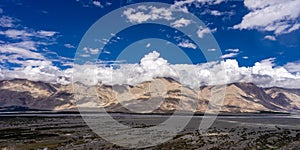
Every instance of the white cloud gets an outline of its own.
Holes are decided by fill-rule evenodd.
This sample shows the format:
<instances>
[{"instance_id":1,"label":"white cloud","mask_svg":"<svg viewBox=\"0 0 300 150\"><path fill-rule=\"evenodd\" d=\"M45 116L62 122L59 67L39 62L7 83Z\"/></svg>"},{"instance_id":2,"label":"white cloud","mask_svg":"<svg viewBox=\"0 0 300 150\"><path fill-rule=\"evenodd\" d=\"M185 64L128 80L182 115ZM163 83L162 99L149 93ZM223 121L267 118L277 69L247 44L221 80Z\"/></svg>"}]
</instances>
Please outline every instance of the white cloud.
<instances>
[{"instance_id":1,"label":"white cloud","mask_svg":"<svg viewBox=\"0 0 300 150\"><path fill-rule=\"evenodd\" d=\"M228 77L227 83L238 82L250 82L254 83L259 86L264 87L269 87L276 86L290 88L295 88L300 87L298 84L300 83L300 76L294 75L290 73L285 69L282 67L274 67L273 60L274 62L274 58L270 58L272 59L267 59L260 62L256 62L254 66L252 67L241 67L239 66L237 61L235 60L227 60L224 62L226 69L227 79Z\"/></svg>"},{"instance_id":2,"label":"white cloud","mask_svg":"<svg viewBox=\"0 0 300 150\"><path fill-rule=\"evenodd\" d=\"M272 67L276 65L274 64L275 58L267 58L269 59L265 59L261 61L260 60L260 64L264 65L265 66L271 66Z\"/></svg>"},{"instance_id":3,"label":"white cloud","mask_svg":"<svg viewBox=\"0 0 300 150\"><path fill-rule=\"evenodd\" d=\"M91 54L98 54L99 53L99 49L97 48L94 49L90 48L89 50Z\"/></svg>"},{"instance_id":4,"label":"white cloud","mask_svg":"<svg viewBox=\"0 0 300 150\"><path fill-rule=\"evenodd\" d=\"M161 7L161 8L153 6L146 6L142 5L135 8L129 8L124 11L123 14L128 20L129 22L136 23L141 23L145 22L149 20L156 20L160 19L169 21L174 20L173 12L179 12L188 13L188 10L186 6L190 6L191 4L195 4L197 7L199 4L203 5L201 4L216 5L226 0L185 0L183 1L175 1L175 3L169 7ZM171 26L176 27L183 27L187 26L192 23L191 20L185 19L186 18L181 18L177 20L176 20L171 23ZM216 15L222 14L220 13L222 12L217 12L216 10L211 12Z\"/></svg>"},{"instance_id":5,"label":"white cloud","mask_svg":"<svg viewBox=\"0 0 300 150\"><path fill-rule=\"evenodd\" d=\"M212 29L206 28L208 27L205 28L201 26L201 28L200 26L197 32L197 34L199 38L203 38L205 34L212 33L216 31L217 29L216 28Z\"/></svg>"},{"instance_id":6,"label":"white cloud","mask_svg":"<svg viewBox=\"0 0 300 150\"><path fill-rule=\"evenodd\" d=\"M181 1L175 1L174 6L175 7L182 7L184 6L193 4L197 6L198 7L200 7L200 5L216 5L221 3L227 0L183 0Z\"/></svg>"},{"instance_id":7,"label":"white cloud","mask_svg":"<svg viewBox=\"0 0 300 150\"><path fill-rule=\"evenodd\" d=\"M141 23L150 20L164 19L169 21L170 20L175 19L171 16L173 15L171 10L167 8L161 7L163 8L159 8L152 6L139 6L135 9L131 8L126 9L123 13L123 15L125 15L130 22L135 23Z\"/></svg>"},{"instance_id":8,"label":"white cloud","mask_svg":"<svg viewBox=\"0 0 300 150\"><path fill-rule=\"evenodd\" d=\"M296 61L298 62L290 62L285 65L284 64L284 68L285 68L290 72L294 72L292 73L299 72L300 72L300 61Z\"/></svg>"},{"instance_id":9,"label":"white cloud","mask_svg":"<svg viewBox=\"0 0 300 150\"><path fill-rule=\"evenodd\" d=\"M18 78L31 80L35 81L56 82L56 78L58 75L59 70L57 67L53 66L52 61L51 61L46 58L41 54L35 51L32 51L28 49L26 49L26 47L30 48L32 45L34 49L34 47L32 43L20 42L19 44L17 43L10 44L0 45L0 51L3 55L0 56L0 63L5 63L7 62L20 65L20 67L14 68L10 68L13 70L4 69L0 74L2 74L3 79L9 79Z\"/></svg>"},{"instance_id":10,"label":"white cloud","mask_svg":"<svg viewBox=\"0 0 300 150\"><path fill-rule=\"evenodd\" d=\"M147 46L147 48L151 46L151 43L147 43L146 48Z\"/></svg>"},{"instance_id":11,"label":"white cloud","mask_svg":"<svg viewBox=\"0 0 300 150\"><path fill-rule=\"evenodd\" d=\"M288 29L287 33L297 30L300 28L300 23L298 23L294 24L291 28Z\"/></svg>"},{"instance_id":12,"label":"white cloud","mask_svg":"<svg viewBox=\"0 0 300 150\"><path fill-rule=\"evenodd\" d=\"M68 60L56 54L58 53L48 51L44 46L51 45L54 40L55 42L55 35L59 32L52 31L48 31L44 30L36 31L27 27L23 27L21 24L15 25L14 23L19 21L19 20L6 16L2 16L0 19L0 27L8 28L10 29L4 29L0 31L0 35L3 35L10 39L5 42L0 42L0 64L6 66L5 64L9 63L14 64L19 67L12 67L5 69L4 68L0 70L0 78L5 79L21 78L26 79L37 81L56 82L58 76L62 74L58 68L51 63L59 59L61 63ZM46 58L47 54L51 54L53 58L50 59ZM44 52L46 55L43 55ZM14 27L18 27L17 29Z\"/></svg>"},{"instance_id":13,"label":"white cloud","mask_svg":"<svg viewBox=\"0 0 300 150\"><path fill-rule=\"evenodd\" d=\"M27 38L28 37L33 36L33 34L28 32L24 30L20 30L11 29L4 31L0 31L0 34L3 35L4 35L10 38L15 39Z\"/></svg>"},{"instance_id":14,"label":"white cloud","mask_svg":"<svg viewBox=\"0 0 300 150\"><path fill-rule=\"evenodd\" d=\"M103 50L102 53L107 54L111 54L111 52L107 50Z\"/></svg>"},{"instance_id":15,"label":"white cloud","mask_svg":"<svg viewBox=\"0 0 300 150\"><path fill-rule=\"evenodd\" d=\"M225 54L219 57L223 59L232 58L238 55L238 53L233 52L231 53Z\"/></svg>"},{"instance_id":16,"label":"white cloud","mask_svg":"<svg viewBox=\"0 0 300 150\"><path fill-rule=\"evenodd\" d=\"M26 40L22 39L20 42L1 44L0 45L0 53L2 54L0 58L0 63L4 64L8 62L14 64L20 65L18 73L20 73L20 70L30 67L33 68L45 66L43 67L49 67L53 66L51 61L48 59L43 55L42 55L41 51L38 51L39 46L43 45L47 45L50 43L46 43L37 41ZM64 60L60 60L61 63ZM24 74L24 72L18 75ZM56 55L58 54L54 53L52 53ZM60 56L56 56L54 57L58 57Z\"/></svg>"},{"instance_id":17,"label":"white cloud","mask_svg":"<svg viewBox=\"0 0 300 150\"><path fill-rule=\"evenodd\" d=\"M92 56L89 54L80 54L81 57L87 57L85 58L90 57Z\"/></svg>"},{"instance_id":18,"label":"white cloud","mask_svg":"<svg viewBox=\"0 0 300 150\"><path fill-rule=\"evenodd\" d=\"M69 43L63 45L67 48L68 48L72 49L76 47L71 44L67 44Z\"/></svg>"},{"instance_id":19,"label":"white cloud","mask_svg":"<svg viewBox=\"0 0 300 150\"><path fill-rule=\"evenodd\" d=\"M51 31L47 31L43 30L36 32L31 31L31 32L24 30L9 29L9 30L4 31L0 31L0 35L4 35L10 38L15 39L21 39L25 40L31 37L32 37L46 38L51 37L58 33L57 32Z\"/></svg>"},{"instance_id":20,"label":"white cloud","mask_svg":"<svg viewBox=\"0 0 300 150\"><path fill-rule=\"evenodd\" d=\"M58 68L53 66L42 66L36 67L28 66L24 68L16 68L13 70L9 70L3 71L4 73L4 78L7 79L12 79L17 78L22 79L26 79L34 81L54 82L57 82L57 76L60 75L60 72Z\"/></svg>"},{"instance_id":21,"label":"white cloud","mask_svg":"<svg viewBox=\"0 0 300 150\"><path fill-rule=\"evenodd\" d=\"M246 56L241 57L244 59L248 59L250 57Z\"/></svg>"},{"instance_id":22,"label":"white cloud","mask_svg":"<svg viewBox=\"0 0 300 150\"><path fill-rule=\"evenodd\" d=\"M227 49L224 51L229 52L233 52L238 53L239 51L239 49L235 48L237 49Z\"/></svg>"},{"instance_id":23,"label":"white cloud","mask_svg":"<svg viewBox=\"0 0 300 150\"><path fill-rule=\"evenodd\" d=\"M290 88L300 88L300 69L295 67L299 66L298 63L289 63L284 67L275 67L273 58L266 59L255 63L255 65L251 67L246 67L240 66L236 60L230 59L219 62L210 62L196 65L186 64L177 64L173 65L168 63L168 61L160 57L160 53L153 51L142 58L139 64L119 64L117 69L110 67L88 65L74 66L76 67L65 70L60 70L56 67L52 66L51 62L42 62L44 61L37 62L31 61L32 65L39 63L42 64L36 67L30 66L22 68L17 68L13 70L6 70L0 69L0 78L23 78L37 81L56 82L66 84L71 82L72 73L75 71L75 75L73 79L89 85L93 85L101 82L108 85L121 84L125 84L134 85L142 82L151 80L157 77L171 77L192 88L199 88L200 85L207 84L209 85L238 82L251 82L262 87L269 87L276 86ZM286 68L290 68L290 71L295 71L298 73L290 73ZM224 77L224 80L219 80L220 75Z\"/></svg>"},{"instance_id":24,"label":"white cloud","mask_svg":"<svg viewBox=\"0 0 300 150\"><path fill-rule=\"evenodd\" d=\"M36 33L43 37L51 37L55 35L56 34L58 33L54 31L49 31L41 30Z\"/></svg>"},{"instance_id":25,"label":"white cloud","mask_svg":"<svg viewBox=\"0 0 300 150\"><path fill-rule=\"evenodd\" d=\"M184 27L188 26L191 22L192 21L184 18L180 18L180 19L175 21L171 23L171 26L176 27Z\"/></svg>"},{"instance_id":26,"label":"white cloud","mask_svg":"<svg viewBox=\"0 0 300 150\"><path fill-rule=\"evenodd\" d=\"M180 80L183 84L194 88L198 88L202 84L215 84L239 82L252 82L260 86L265 87L278 86L282 87L293 88L300 87L300 76L294 75L290 73L282 67L274 67L273 60L274 62L274 58L267 59L260 62L255 63L254 67L240 67L237 61L235 60L228 59L219 63L211 62L197 65L181 64L176 64L174 65L170 64L165 60L159 57L159 53L153 52L146 55L142 59L140 64L121 64L119 69L115 69L104 67L97 69L97 76L98 80L105 84L111 85L116 84L125 84L134 85L140 83L144 81L148 81L156 77L171 77L177 80ZM221 81L217 80L220 75L226 77L226 81ZM222 71L222 68L225 69L225 75Z\"/></svg>"},{"instance_id":27,"label":"white cloud","mask_svg":"<svg viewBox=\"0 0 300 150\"><path fill-rule=\"evenodd\" d=\"M244 16L242 22L239 24L234 26L233 28L236 29L255 29L263 31L270 31L277 35L288 33L289 33L298 29L299 29L300 25L298 22L299 17L300 13L300 1L298 0L288 0L284 1L276 0L259 0L261 1L253 0L244 0L244 4L250 11L249 13Z\"/></svg>"},{"instance_id":28,"label":"white cloud","mask_svg":"<svg viewBox=\"0 0 300 150\"><path fill-rule=\"evenodd\" d=\"M212 52L217 50L214 48L210 48L212 49L209 49L207 50Z\"/></svg>"},{"instance_id":29,"label":"white cloud","mask_svg":"<svg viewBox=\"0 0 300 150\"><path fill-rule=\"evenodd\" d=\"M220 11L216 10L212 10L210 11L211 15L217 16L221 16L222 14Z\"/></svg>"},{"instance_id":30,"label":"white cloud","mask_svg":"<svg viewBox=\"0 0 300 150\"><path fill-rule=\"evenodd\" d=\"M37 49L36 45L40 43L33 41L24 41L20 42L9 44L16 47L23 48L28 50L32 50L36 51Z\"/></svg>"},{"instance_id":31,"label":"white cloud","mask_svg":"<svg viewBox=\"0 0 300 150\"><path fill-rule=\"evenodd\" d=\"M188 48L195 49L198 47L196 45L192 43L188 40L186 40L184 41L179 43L178 46L185 48Z\"/></svg>"},{"instance_id":32,"label":"white cloud","mask_svg":"<svg viewBox=\"0 0 300 150\"><path fill-rule=\"evenodd\" d=\"M48 61L46 57L45 56L41 54L41 52L40 48L45 46L47 45L51 45L51 42L56 39L54 39L50 38L56 34L56 32L50 31L45 31L43 30L36 32L32 30L25 28L23 30L9 29L4 31L0 31L0 34L5 35L5 36L14 40L17 40L17 42L10 42L8 41L5 43L0 44L0 53L2 53L3 54L0 61L1 63L5 63L7 62L20 65L22 67L26 67L31 66L34 64L40 64L42 65L41 61ZM43 42L46 41L48 42Z\"/></svg>"},{"instance_id":33,"label":"white cloud","mask_svg":"<svg viewBox=\"0 0 300 150\"><path fill-rule=\"evenodd\" d=\"M226 1L227 0L213 0L213 2L212 3L216 5Z\"/></svg>"},{"instance_id":34,"label":"white cloud","mask_svg":"<svg viewBox=\"0 0 300 150\"><path fill-rule=\"evenodd\" d=\"M144 14L144 12L135 12L137 11L131 8L130 8L126 10L125 10L123 14L128 18L130 22L134 22L141 23L146 21L150 19L152 17L149 15Z\"/></svg>"},{"instance_id":35,"label":"white cloud","mask_svg":"<svg viewBox=\"0 0 300 150\"><path fill-rule=\"evenodd\" d=\"M96 8L94 7L104 8L105 6L109 6L113 4L110 2L106 2L103 0L87 0L89 1L85 0L76 0L77 2L81 4L82 7Z\"/></svg>"},{"instance_id":36,"label":"white cloud","mask_svg":"<svg viewBox=\"0 0 300 150\"><path fill-rule=\"evenodd\" d=\"M108 6L112 5L112 3L110 2L106 2L107 7Z\"/></svg>"},{"instance_id":37,"label":"white cloud","mask_svg":"<svg viewBox=\"0 0 300 150\"><path fill-rule=\"evenodd\" d=\"M101 51L97 48L93 48L85 47L82 49L86 52L85 53L96 55L94 54L99 54L99 51ZM87 56L87 55L86 54L86 56Z\"/></svg>"},{"instance_id":38,"label":"white cloud","mask_svg":"<svg viewBox=\"0 0 300 150\"><path fill-rule=\"evenodd\" d=\"M44 59L46 58L42 55L38 53L34 52L31 51L23 48L17 47L10 45L6 45L8 44L0 46L0 52L5 54L16 55L19 57L17 58L27 58L40 59Z\"/></svg>"},{"instance_id":39,"label":"white cloud","mask_svg":"<svg viewBox=\"0 0 300 150\"><path fill-rule=\"evenodd\" d=\"M6 28L16 26L13 24L17 21L12 18L8 16L4 16L4 14L0 19L0 27L8 27Z\"/></svg>"},{"instance_id":40,"label":"white cloud","mask_svg":"<svg viewBox=\"0 0 300 150\"><path fill-rule=\"evenodd\" d=\"M276 37L275 36L267 35L263 38L268 40L275 41L276 39Z\"/></svg>"},{"instance_id":41,"label":"white cloud","mask_svg":"<svg viewBox=\"0 0 300 150\"><path fill-rule=\"evenodd\" d=\"M93 1L93 4L98 7L103 7L100 2L101 1Z\"/></svg>"},{"instance_id":42,"label":"white cloud","mask_svg":"<svg viewBox=\"0 0 300 150\"><path fill-rule=\"evenodd\" d=\"M220 58L225 59L232 58L236 57L239 53L240 50L237 48L233 49L228 49L224 50L227 52L231 52L230 53L222 55Z\"/></svg>"}]
</instances>

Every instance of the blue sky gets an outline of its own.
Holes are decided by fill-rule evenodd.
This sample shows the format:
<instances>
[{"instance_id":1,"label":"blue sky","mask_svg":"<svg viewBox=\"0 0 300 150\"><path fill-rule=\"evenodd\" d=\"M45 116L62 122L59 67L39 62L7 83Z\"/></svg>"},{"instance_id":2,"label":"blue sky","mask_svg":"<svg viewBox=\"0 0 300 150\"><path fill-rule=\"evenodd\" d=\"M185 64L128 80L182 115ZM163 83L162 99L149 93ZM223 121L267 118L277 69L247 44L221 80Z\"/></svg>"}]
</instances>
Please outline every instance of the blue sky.
<instances>
[{"instance_id":1,"label":"blue sky","mask_svg":"<svg viewBox=\"0 0 300 150\"><path fill-rule=\"evenodd\" d=\"M84 0L67 0L63 2L50 0L39 1L33 0L1 0L0 5L0 47L1 59L0 64L2 70L11 70L23 68L30 66L33 68L41 64L50 65L59 70L70 68L78 46L83 36L90 27L94 23L103 16L114 10L127 5L143 2L164 2L184 10L185 9L199 18L210 30L218 43L222 53L221 59L233 59L237 61L239 66L252 67L258 62L267 61L274 67L284 66L290 72L294 74L300 71L300 54L300 35L300 13L298 7L300 5L298 0L289 0L286 2L280 2L274 0L258 2L254 0L237 1L227 0L216 0L208 1L204 0L164 1L142 1L134 0L120 1L102 0L98 1ZM183 63L188 63L184 57L183 52L189 57L194 64L207 62L199 49L188 36L171 27L149 24L144 24L141 20L141 24L126 29L116 34L106 45L99 58L104 61L114 61L117 57L131 63L138 62L146 54L154 50L158 51L162 57L168 60L170 64ZM119 55L125 50L128 55ZM138 14L130 13L131 17ZM144 15L139 18L148 17ZM172 57L169 57L170 53L172 53ZM127 58L131 55L135 57ZM187 20L181 20L183 23ZM215 51L212 49L207 51Z\"/></svg>"}]
</instances>

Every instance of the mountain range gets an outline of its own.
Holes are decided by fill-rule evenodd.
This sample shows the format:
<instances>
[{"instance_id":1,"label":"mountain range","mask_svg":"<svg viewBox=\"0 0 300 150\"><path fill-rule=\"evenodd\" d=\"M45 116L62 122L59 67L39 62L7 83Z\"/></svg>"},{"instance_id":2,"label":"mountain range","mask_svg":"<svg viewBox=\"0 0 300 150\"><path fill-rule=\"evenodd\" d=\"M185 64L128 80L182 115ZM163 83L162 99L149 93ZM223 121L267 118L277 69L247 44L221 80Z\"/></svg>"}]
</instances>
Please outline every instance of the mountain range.
<instances>
[{"instance_id":1,"label":"mountain range","mask_svg":"<svg viewBox=\"0 0 300 150\"><path fill-rule=\"evenodd\" d=\"M109 112L140 113L159 113L172 112L176 110L182 111L203 112L209 110L233 113L270 111L271 112L292 112L300 110L300 89L290 89L275 87L265 88L259 87L252 83L231 83L224 86L227 88L218 88L218 86L202 86L197 89L193 89L183 85L172 78L156 78L151 81L146 81L136 85L104 85L100 83L92 87L88 87L80 83L65 85L20 79L6 80L0 81L0 111L31 110L69 111L77 111L77 107L91 108L95 108L99 107L104 108ZM83 95L94 95L94 99L78 100L77 97L86 97ZM215 97L211 94L216 93L225 97L215 101ZM79 92L75 89L88 89L92 89L83 92Z\"/></svg>"}]
</instances>

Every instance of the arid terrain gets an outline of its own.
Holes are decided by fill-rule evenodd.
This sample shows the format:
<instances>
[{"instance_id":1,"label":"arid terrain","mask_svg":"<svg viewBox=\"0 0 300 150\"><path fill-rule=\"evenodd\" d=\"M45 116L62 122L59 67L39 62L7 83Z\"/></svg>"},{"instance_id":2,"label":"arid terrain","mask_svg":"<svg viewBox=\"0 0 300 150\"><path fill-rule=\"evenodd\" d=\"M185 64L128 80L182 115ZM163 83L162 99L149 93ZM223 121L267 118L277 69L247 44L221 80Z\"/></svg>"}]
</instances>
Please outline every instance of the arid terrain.
<instances>
[{"instance_id":1,"label":"arid terrain","mask_svg":"<svg viewBox=\"0 0 300 150\"><path fill-rule=\"evenodd\" d=\"M155 126L166 120L176 110L183 113L175 116L175 120L185 116L179 116L191 112L196 114L186 127L170 140L144 149L278 149L299 148L300 142L300 117L296 115L300 107L300 90L274 87L270 88L263 88L251 83L233 83L225 85L226 91L215 86L204 86L194 89L188 87L171 78L157 78L135 85L116 85L112 86L100 84L89 86L79 83L73 85L64 85L18 79L1 81L0 86L0 148L9 149L126 149L106 141L102 136L107 136L121 140L118 132L106 132L106 135L98 135L92 130L78 112L77 108L103 108L112 115L115 120L124 125L136 128L147 128ZM220 101L220 114L214 123L207 130L199 131L199 124L202 120L204 112L215 107L210 102L214 100L213 92L218 95L215 91L223 93L224 101ZM109 121L105 122L105 118L101 118L101 111L99 112L88 112L91 122L102 121L100 129L110 129L111 125ZM88 99L91 94L95 98ZM130 108L137 111L133 112Z\"/></svg>"},{"instance_id":2,"label":"arid terrain","mask_svg":"<svg viewBox=\"0 0 300 150\"><path fill-rule=\"evenodd\" d=\"M153 147L143 148L147 149L222 149L299 149L300 137L299 116L295 115L247 115L225 116L219 116L212 126L205 133L201 133L197 130L197 126L202 116L195 116L185 129L171 140L165 143ZM125 149L116 145L107 142L89 128L78 114L2 114L0 118L0 148L5 149L83 149ZM137 128L145 128L156 124L166 119L169 116L156 116L116 114L112 114L118 122Z\"/></svg>"},{"instance_id":3,"label":"arid terrain","mask_svg":"<svg viewBox=\"0 0 300 150\"><path fill-rule=\"evenodd\" d=\"M77 107L99 107L104 108L108 111L113 112L122 112L126 113L131 112L128 108L132 108L139 113L163 113L177 110L181 111L204 112L208 110L208 106L215 107L208 102L214 101L217 94L221 98L218 104L221 112L230 112L234 113L241 112L258 112L262 111L285 112L290 112L299 111L300 107L300 89L288 89L275 87L269 88L261 88L252 83L233 83L225 85L220 88L216 86L204 86L193 89L183 85L177 81L171 78L157 78L150 81L146 81L136 85L105 85L100 83L96 85L89 86L79 83L65 85L48 83L39 81L32 81L21 79L8 80L0 81L0 111L27 110L51 110L60 111L77 110ZM145 108L143 102L149 102L148 105L152 108ZM83 100L85 98L94 95L94 100L91 99Z\"/></svg>"}]
</instances>

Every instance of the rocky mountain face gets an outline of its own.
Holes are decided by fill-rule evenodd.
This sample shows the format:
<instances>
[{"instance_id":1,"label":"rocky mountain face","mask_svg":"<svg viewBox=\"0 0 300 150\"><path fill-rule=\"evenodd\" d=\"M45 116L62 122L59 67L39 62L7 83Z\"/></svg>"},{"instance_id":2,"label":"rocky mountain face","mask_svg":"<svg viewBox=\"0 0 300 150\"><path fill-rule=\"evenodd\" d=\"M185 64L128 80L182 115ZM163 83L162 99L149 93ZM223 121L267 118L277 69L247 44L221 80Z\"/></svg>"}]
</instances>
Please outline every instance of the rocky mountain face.
<instances>
[{"instance_id":1,"label":"rocky mountain face","mask_svg":"<svg viewBox=\"0 0 300 150\"><path fill-rule=\"evenodd\" d=\"M21 79L16 79L14 80L0 81L0 107L4 110L8 108L13 108L13 107L34 109L41 110L57 110L70 109L74 107L74 101L72 91L72 86L66 86L47 83L30 81Z\"/></svg>"},{"instance_id":2,"label":"rocky mountain face","mask_svg":"<svg viewBox=\"0 0 300 150\"><path fill-rule=\"evenodd\" d=\"M63 85L32 81L20 79L0 81L0 111L4 111L17 109L28 110L54 110L58 111L67 110L77 110L77 107L95 108L100 107L112 112L125 112L148 113L159 113L172 112L175 110L183 111L204 112L208 109L214 108L223 112L248 112L271 111L282 111L287 112L300 110L300 89L268 88L262 88L250 83L233 83L226 85L226 90L217 90L216 86L203 86L198 89L191 89L170 78L158 78L151 81L147 81L134 86L128 85L117 85L111 86L99 84L92 87L87 87L83 84L77 83L73 85ZM216 94L220 91L220 95L224 96L224 100L220 100L215 103L213 102L215 98L212 93ZM87 98L83 99L87 95L92 95L91 99ZM73 89L87 90L79 92ZM216 104L220 107L213 106Z\"/></svg>"}]
</instances>

